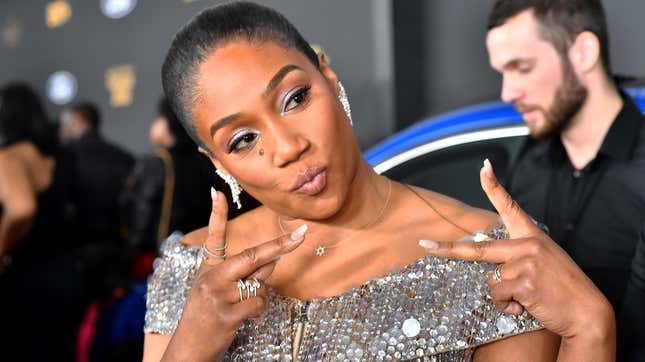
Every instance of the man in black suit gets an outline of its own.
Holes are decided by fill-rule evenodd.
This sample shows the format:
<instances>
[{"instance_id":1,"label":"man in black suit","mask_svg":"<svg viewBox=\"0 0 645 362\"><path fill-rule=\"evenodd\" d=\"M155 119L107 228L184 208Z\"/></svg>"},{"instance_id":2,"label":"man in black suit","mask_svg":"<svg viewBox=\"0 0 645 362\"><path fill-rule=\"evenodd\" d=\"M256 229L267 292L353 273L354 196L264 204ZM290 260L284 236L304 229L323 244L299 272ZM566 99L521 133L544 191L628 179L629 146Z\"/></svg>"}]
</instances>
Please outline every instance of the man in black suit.
<instances>
[{"instance_id":1,"label":"man in black suit","mask_svg":"<svg viewBox=\"0 0 645 362\"><path fill-rule=\"evenodd\" d=\"M102 282L95 280L104 278L105 272L116 260L122 243L119 206L118 201L126 180L134 164L134 158L127 152L104 139L99 132L101 117L97 106L89 102L81 102L73 105L64 111L61 118L60 137L75 157L76 165L75 199L79 238L83 245L83 252L91 285L95 285L91 281ZM91 290L92 295L105 291Z\"/></svg>"},{"instance_id":2,"label":"man in black suit","mask_svg":"<svg viewBox=\"0 0 645 362\"><path fill-rule=\"evenodd\" d=\"M551 236L565 250L607 297L612 304L618 319L618 360L628 360L629 347L638 334L622 322L628 319L642 319L645 308L637 299L645 283L630 283L630 292L626 293L632 273L632 265L645 215L645 117L627 94L621 91L611 75L607 29L604 10L600 0L498 0L490 14L486 43L491 66L502 75L501 100L514 104L530 130L531 138L525 145L508 180L508 191L525 211L549 227ZM642 333L645 325L634 326Z\"/></svg>"}]
</instances>

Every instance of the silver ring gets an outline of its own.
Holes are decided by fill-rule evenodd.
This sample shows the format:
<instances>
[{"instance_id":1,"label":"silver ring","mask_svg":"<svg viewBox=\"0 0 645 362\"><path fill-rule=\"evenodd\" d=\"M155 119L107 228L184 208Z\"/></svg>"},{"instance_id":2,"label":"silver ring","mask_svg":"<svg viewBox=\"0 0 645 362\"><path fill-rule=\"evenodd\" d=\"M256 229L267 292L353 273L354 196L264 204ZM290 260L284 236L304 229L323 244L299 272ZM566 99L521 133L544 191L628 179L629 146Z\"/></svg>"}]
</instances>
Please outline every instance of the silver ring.
<instances>
[{"instance_id":1,"label":"silver ring","mask_svg":"<svg viewBox=\"0 0 645 362\"><path fill-rule=\"evenodd\" d=\"M240 302L244 301L243 293L246 288L246 283L241 279L239 279L237 285L238 290L239 292Z\"/></svg>"},{"instance_id":2,"label":"silver ring","mask_svg":"<svg viewBox=\"0 0 645 362\"><path fill-rule=\"evenodd\" d=\"M256 294L257 288L258 290L261 286L261 283L255 278L253 278L254 294L254 296L258 295Z\"/></svg>"},{"instance_id":3,"label":"silver ring","mask_svg":"<svg viewBox=\"0 0 645 362\"><path fill-rule=\"evenodd\" d=\"M225 250L227 246L227 242L223 247L214 249L212 250L223 251L223 253L221 254L216 253L212 251L206 246L206 242L204 242L201 249L205 257L208 257L220 259L226 259L227 255L225 251Z\"/></svg>"},{"instance_id":4,"label":"silver ring","mask_svg":"<svg viewBox=\"0 0 645 362\"><path fill-rule=\"evenodd\" d=\"M253 284L249 280L245 280L244 282L245 284L247 295L246 299L250 299L253 288Z\"/></svg>"},{"instance_id":5,"label":"silver ring","mask_svg":"<svg viewBox=\"0 0 645 362\"><path fill-rule=\"evenodd\" d=\"M255 278L249 280L245 280L239 279L237 283L237 287L239 292L240 302L247 300L251 298L251 296L256 297L257 295L257 289L261 288L261 283Z\"/></svg>"},{"instance_id":6,"label":"silver ring","mask_svg":"<svg viewBox=\"0 0 645 362\"><path fill-rule=\"evenodd\" d=\"M502 276L501 269L503 264L498 264L493 273L492 278L496 283L500 283L502 280Z\"/></svg>"},{"instance_id":7,"label":"silver ring","mask_svg":"<svg viewBox=\"0 0 645 362\"><path fill-rule=\"evenodd\" d=\"M228 244L226 241L225 244L221 247L219 247L211 249L213 251L225 251L228 245ZM204 244L205 246L205 243Z\"/></svg>"}]
</instances>

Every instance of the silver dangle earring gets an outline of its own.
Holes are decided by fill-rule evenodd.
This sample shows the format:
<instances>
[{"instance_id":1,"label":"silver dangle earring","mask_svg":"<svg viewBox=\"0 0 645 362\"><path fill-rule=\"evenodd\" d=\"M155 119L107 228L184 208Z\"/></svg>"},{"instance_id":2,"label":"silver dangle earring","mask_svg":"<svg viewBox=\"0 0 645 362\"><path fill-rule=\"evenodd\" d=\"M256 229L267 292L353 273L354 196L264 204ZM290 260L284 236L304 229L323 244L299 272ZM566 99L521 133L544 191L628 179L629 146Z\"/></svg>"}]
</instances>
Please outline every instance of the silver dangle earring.
<instances>
[{"instance_id":1,"label":"silver dangle earring","mask_svg":"<svg viewBox=\"0 0 645 362\"><path fill-rule=\"evenodd\" d=\"M224 173L216 169L217 175L221 177L228 185L230 189L233 200L237 207L237 209L241 209L240 195L242 191L242 188L233 176Z\"/></svg>"},{"instance_id":2,"label":"silver dangle earring","mask_svg":"<svg viewBox=\"0 0 645 362\"><path fill-rule=\"evenodd\" d=\"M350 123L353 127L353 122L351 114L351 110L347 94L345 90L345 89L340 81L338 81L339 91L339 99L342 105L344 110L348 117L350 121Z\"/></svg>"}]
</instances>

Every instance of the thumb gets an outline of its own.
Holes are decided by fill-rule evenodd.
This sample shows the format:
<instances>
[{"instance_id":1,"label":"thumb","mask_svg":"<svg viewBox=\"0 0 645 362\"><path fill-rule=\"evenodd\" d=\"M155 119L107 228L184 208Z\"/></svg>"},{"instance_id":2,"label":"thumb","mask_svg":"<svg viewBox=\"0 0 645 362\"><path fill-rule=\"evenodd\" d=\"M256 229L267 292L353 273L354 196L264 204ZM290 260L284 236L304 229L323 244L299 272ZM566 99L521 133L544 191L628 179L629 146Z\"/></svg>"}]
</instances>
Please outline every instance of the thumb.
<instances>
[{"instance_id":1,"label":"thumb","mask_svg":"<svg viewBox=\"0 0 645 362\"><path fill-rule=\"evenodd\" d=\"M204 243L204 254L205 260L209 265L213 265L223 261L226 256L226 239L225 241L228 207L227 202L223 193L216 191L212 186L211 188L212 210L210 215L208 229L208 235Z\"/></svg>"},{"instance_id":2,"label":"thumb","mask_svg":"<svg viewBox=\"0 0 645 362\"><path fill-rule=\"evenodd\" d=\"M482 188L490 201L499 214L512 239L525 237L533 235L539 230L530 217L521 209L517 203L508 193L498 181L495 175L490 161L486 158L484 165L480 171L480 180Z\"/></svg>"}]
</instances>

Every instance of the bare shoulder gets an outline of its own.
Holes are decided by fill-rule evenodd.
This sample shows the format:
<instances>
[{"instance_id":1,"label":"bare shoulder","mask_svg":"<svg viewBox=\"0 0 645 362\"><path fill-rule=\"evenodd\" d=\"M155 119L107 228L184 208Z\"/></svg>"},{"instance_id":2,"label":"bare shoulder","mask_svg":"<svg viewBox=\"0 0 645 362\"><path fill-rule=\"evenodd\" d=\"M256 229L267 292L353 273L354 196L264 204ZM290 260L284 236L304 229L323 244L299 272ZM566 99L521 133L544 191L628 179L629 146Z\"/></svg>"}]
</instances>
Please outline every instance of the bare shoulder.
<instances>
[{"instance_id":1,"label":"bare shoulder","mask_svg":"<svg viewBox=\"0 0 645 362\"><path fill-rule=\"evenodd\" d=\"M201 246L208 234L208 227L206 226L201 228L194 230L186 234L181 241L184 244L190 246Z\"/></svg>"},{"instance_id":2,"label":"bare shoulder","mask_svg":"<svg viewBox=\"0 0 645 362\"><path fill-rule=\"evenodd\" d=\"M253 240L263 240L260 231L266 228L266 221L270 216L267 208L262 206L238 216L234 219L227 222L226 229L226 239L229 243L230 251L237 250L252 246L254 244ZM193 246L201 246L208 235L208 226L206 226L187 233L182 240L182 244Z\"/></svg>"},{"instance_id":3,"label":"bare shoulder","mask_svg":"<svg viewBox=\"0 0 645 362\"><path fill-rule=\"evenodd\" d=\"M21 179L28 176L28 169L26 161L16 150L13 145L0 151L0 184L3 179L6 181L11 178L19 178L21 183L26 181Z\"/></svg>"},{"instance_id":4,"label":"bare shoulder","mask_svg":"<svg viewBox=\"0 0 645 362\"><path fill-rule=\"evenodd\" d=\"M414 197L407 202L414 203L424 202L427 207L427 213L436 213L440 217L458 225L467 230L484 230L493 225L499 222L499 216L493 212L471 206L454 198L433 191L418 187L409 186L416 195L416 201ZM426 213L418 213L420 216Z\"/></svg>"}]
</instances>

